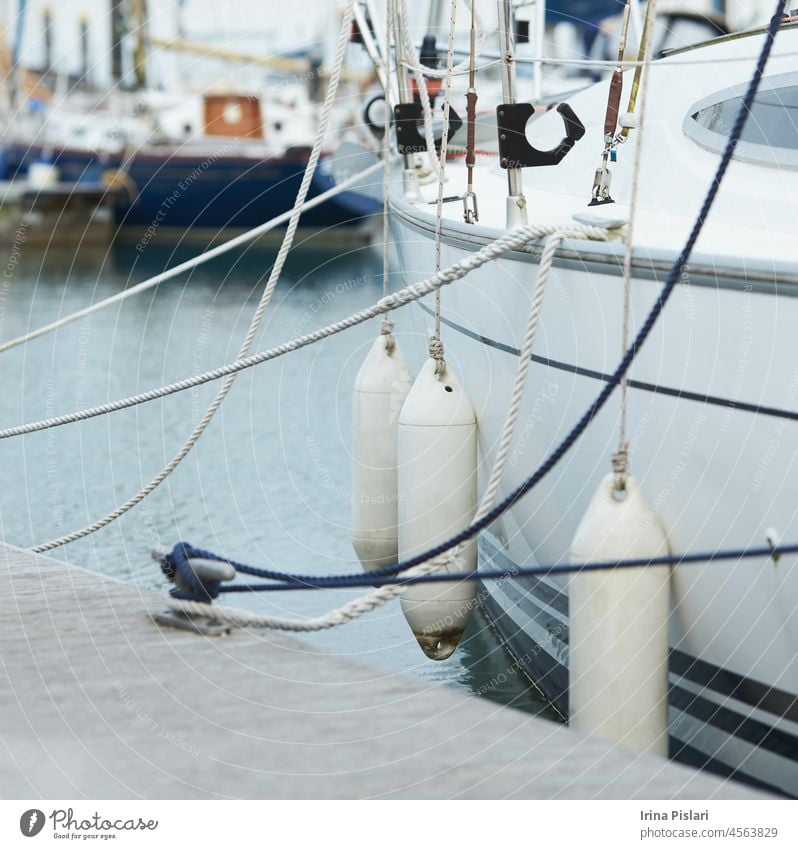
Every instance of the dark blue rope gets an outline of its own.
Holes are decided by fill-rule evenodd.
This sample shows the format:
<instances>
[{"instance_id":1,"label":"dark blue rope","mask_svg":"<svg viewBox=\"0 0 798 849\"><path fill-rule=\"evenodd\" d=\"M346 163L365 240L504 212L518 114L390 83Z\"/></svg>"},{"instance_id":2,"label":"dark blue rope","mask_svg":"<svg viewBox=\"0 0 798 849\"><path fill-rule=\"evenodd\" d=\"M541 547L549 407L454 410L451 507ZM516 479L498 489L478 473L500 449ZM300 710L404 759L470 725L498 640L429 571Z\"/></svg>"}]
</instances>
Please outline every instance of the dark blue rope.
<instances>
[{"instance_id":1,"label":"dark blue rope","mask_svg":"<svg viewBox=\"0 0 798 849\"><path fill-rule=\"evenodd\" d=\"M171 582L176 582L179 577L188 586L187 590L176 588L169 592L174 597L209 602L218 596L221 588L221 582L217 580L201 581L191 567L188 558L201 556L188 543L178 542L169 554L163 557L160 562L162 572ZM204 558L225 562L222 558L214 556Z\"/></svg>"},{"instance_id":2,"label":"dark blue rope","mask_svg":"<svg viewBox=\"0 0 798 849\"><path fill-rule=\"evenodd\" d=\"M516 578L558 575L633 568L665 567L734 560L746 560L760 557L775 558L789 554L798 554L798 542L785 545L751 548L689 553L614 561L597 561L586 563L553 564L530 567L520 566L509 569L489 569L476 572L444 573L410 576L392 576L374 577L374 573L367 573L318 578L304 585L297 582L252 584L232 584L219 587L220 593L278 591L362 587L367 586L410 585L422 583L499 580L511 577ZM193 598L190 594L173 591L174 596L180 598Z\"/></svg>"},{"instance_id":3,"label":"dark blue rope","mask_svg":"<svg viewBox=\"0 0 798 849\"><path fill-rule=\"evenodd\" d=\"M778 0L776 10L767 28L765 41L747 90L736 116L719 164L702 206L683 249L672 267L656 301L640 330L603 389L573 428L536 471L503 500L481 518L450 538L429 550L401 562L369 572L367 576L357 574L319 577L267 570L241 564L180 543L195 552L195 556L228 563L238 570L256 577L284 582L280 589L292 588L296 585L308 588L315 587L363 586L363 578L367 577L366 585L377 584L381 578L396 575L442 554L471 539L498 519L547 476L574 444L604 406L611 395L618 386L650 334L682 274L713 205L747 120L783 17L786 0Z\"/></svg>"},{"instance_id":4,"label":"dark blue rope","mask_svg":"<svg viewBox=\"0 0 798 849\"><path fill-rule=\"evenodd\" d=\"M174 561L174 565L181 564L191 558L202 559L229 564L238 572L269 580L282 581L301 581L303 577L290 573L254 567L225 557L203 549L197 548L185 542L178 542L168 556L164 558L164 562ZM162 564L163 573L172 579L167 573Z\"/></svg>"}]
</instances>

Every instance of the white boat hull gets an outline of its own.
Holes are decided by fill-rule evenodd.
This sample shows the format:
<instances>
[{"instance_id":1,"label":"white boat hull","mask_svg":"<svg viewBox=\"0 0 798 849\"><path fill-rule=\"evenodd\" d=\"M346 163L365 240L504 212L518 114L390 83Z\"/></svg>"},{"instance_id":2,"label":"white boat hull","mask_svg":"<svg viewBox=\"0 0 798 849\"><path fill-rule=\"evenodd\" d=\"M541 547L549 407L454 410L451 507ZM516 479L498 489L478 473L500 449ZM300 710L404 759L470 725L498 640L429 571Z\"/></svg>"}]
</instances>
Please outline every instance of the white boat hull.
<instances>
[{"instance_id":1,"label":"white boat hull","mask_svg":"<svg viewBox=\"0 0 798 849\"><path fill-rule=\"evenodd\" d=\"M791 270L719 268L696 257L696 273L682 279L631 370L627 432L630 443L630 465L667 532L674 553L765 546L774 531L782 541L798 541L798 425L762 408L794 410L798 386L795 329L798 325L798 289ZM671 753L681 759L798 796L798 569L794 557L786 557L682 566L674 570L671 624L670 717ZM534 471L588 408L618 363L622 348L622 281L611 249L598 256L567 245L550 278L522 413L502 491L506 495ZM443 290L443 343L478 413L481 484L489 471L514 380L519 347L538 271L534 255L514 254ZM610 470L610 455L618 448L619 391L556 468L480 541L480 567L564 563L577 525L601 477ZM486 581L482 591L484 607L517 660L555 705L567 715L567 586L565 580L518 580ZM391 216L398 264L408 283L428 276L435 263L428 213L398 201ZM632 334L658 297L662 275L638 256L632 288ZM471 233L448 224L443 235L442 263L445 268L480 246ZM408 308L417 321L431 322L429 303ZM655 268L667 268L668 256L653 259Z\"/></svg>"}]
</instances>

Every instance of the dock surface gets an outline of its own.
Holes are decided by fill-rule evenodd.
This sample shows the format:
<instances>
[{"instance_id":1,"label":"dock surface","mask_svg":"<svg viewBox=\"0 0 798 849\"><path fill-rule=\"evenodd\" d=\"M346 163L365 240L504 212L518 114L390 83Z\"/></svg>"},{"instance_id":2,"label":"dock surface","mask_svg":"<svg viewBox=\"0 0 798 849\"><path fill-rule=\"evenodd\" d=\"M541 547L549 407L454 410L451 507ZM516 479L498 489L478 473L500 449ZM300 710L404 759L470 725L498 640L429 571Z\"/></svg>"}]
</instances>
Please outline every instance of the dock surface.
<instances>
[{"instance_id":1,"label":"dock surface","mask_svg":"<svg viewBox=\"0 0 798 849\"><path fill-rule=\"evenodd\" d=\"M0 794L3 798L100 799L129 798L591 798L694 799L764 798L755 790L648 755L639 755L543 719L483 699L323 653L295 638L268 631L240 631L218 639L155 626L147 612L165 608L165 597L17 548L0 545L0 741Z\"/></svg>"}]
</instances>

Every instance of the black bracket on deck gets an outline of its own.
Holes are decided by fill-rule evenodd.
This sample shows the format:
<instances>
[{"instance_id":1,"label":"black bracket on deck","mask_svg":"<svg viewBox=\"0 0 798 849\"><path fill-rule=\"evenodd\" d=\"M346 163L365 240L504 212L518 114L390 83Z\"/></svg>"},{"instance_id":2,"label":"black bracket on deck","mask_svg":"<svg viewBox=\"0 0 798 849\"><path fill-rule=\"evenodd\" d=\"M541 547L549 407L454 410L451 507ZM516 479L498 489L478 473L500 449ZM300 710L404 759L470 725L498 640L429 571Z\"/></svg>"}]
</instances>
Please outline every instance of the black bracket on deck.
<instances>
[{"instance_id":1,"label":"black bracket on deck","mask_svg":"<svg viewBox=\"0 0 798 849\"><path fill-rule=\"evenodd\" d=\"M205 636L222 636L230 633L233 629L233 625L228 622L224 622L218 619L212 619L194 616L189 613L179 610L165 610L165 611L153 613L152 618L157 624L181 630L185 630Z\"/></svg>"},{"instance_id":2,"label":"black bracket on deck","mask_svg":"<svg viewBox=\"0 0 798 849\"><path fill-rule=\"evenodd\" d=\"M397 148L400 155L406 155L427 152L426 140L419 127L423 122L423 111L421 103L417 102L397 104L394 108L397 144ZM454 109L449 107L449 124L447 136L447 143L451 141L456 132L462 127L463 122ZM442 138L438 136L435 140L436 151L440 151Z\"/></svg>"},{"instance_id":3,"label":"black bracket on deck","mask_svg":"<svg viewBox=\"0 0 798 849\"><path fill-rule=\"evenodd\" d=\"M562 103L556 108L563 120L566 134L557 146L550 150L540 150L532 146L527 140L525 132L527 123L535 112L534 106L529 103L516 103L512 104L501 104L496 108L499 140L499 149L500 165L503 169L547 166L559 164L585 132L585 127L568 104Z\"/></svg>"}]
</instances>

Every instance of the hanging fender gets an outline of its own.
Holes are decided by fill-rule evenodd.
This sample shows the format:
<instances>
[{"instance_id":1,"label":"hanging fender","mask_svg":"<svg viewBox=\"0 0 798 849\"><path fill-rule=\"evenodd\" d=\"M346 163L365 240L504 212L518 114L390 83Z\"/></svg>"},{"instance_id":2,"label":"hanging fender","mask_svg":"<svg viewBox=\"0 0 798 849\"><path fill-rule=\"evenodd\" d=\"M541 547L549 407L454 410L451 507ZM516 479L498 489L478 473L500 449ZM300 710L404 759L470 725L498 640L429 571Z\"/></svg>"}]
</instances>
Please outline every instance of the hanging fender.
<instances>
[{"instance_id":1,"label":"hanging fender","mask_svg":"<svg viewBox=\"0 0 798 849\"><path fill-rule=\"evenodd\" d=\"M530 144L525 136L526 125L536 110L531 103L506 103L496 107L499 141L500 166L504 169L558 165L585 133L585 127L567 103L560 103L556 109L563 120L566 134L557 146L550 150L539 150Z\"/></svg>"}]
</instances>

